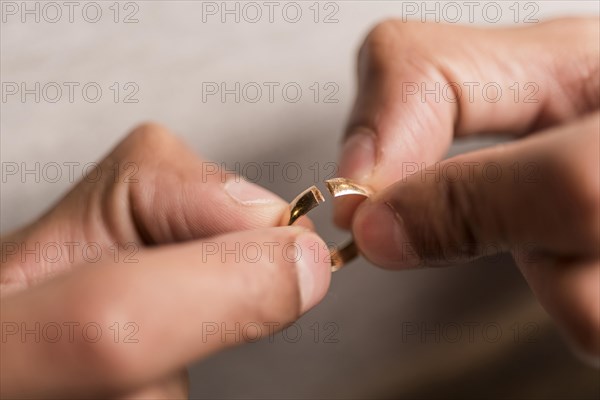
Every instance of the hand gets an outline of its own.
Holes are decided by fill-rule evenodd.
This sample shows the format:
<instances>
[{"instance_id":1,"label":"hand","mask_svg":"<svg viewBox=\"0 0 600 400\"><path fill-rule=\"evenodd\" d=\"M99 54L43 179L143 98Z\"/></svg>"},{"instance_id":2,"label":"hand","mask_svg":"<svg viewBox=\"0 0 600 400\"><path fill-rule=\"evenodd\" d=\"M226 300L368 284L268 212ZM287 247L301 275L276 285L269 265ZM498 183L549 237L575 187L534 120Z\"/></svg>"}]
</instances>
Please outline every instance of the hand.
<instances>
[{"instance_id":1,"label":"hand","mask_svg":"<svg viewBox=\"0 0 600 400\"><path fill-rule=\"evenodd\" d=\"M2 331L0 388L4 397L110 397L187 398L187 377L185 365L245 338L245 334L220 336L214 329L242 329L251 323L250 340L283 328L322 299L329 285L330 269L325 244L305 227L277 227L288 204L268 191L200 161L162 127L147 124L135 130L52 210L28 227L3 238L0 274Z\"/></svg>"},{"instance_id":2,"label":"hand","mask_svg":"<svg viewBox=\"0 0 600 400\"><path fill-rule=\"evenodd\" d=\"M368 36L360 51L358 95L348 127L339 174L372 186L378 193L361 205L344 200L336 208L336 222L343 227L351 227L359 248L370 261L385 268L398 269L450 263L484 255L491 250L510 251L539 301L587 354L600 357L600 251L599 100L600 96L599 23L597 18L559 20L518 29L479 29L455 26L387 21L378 25ZM444 157L453 138L488 134L531 135L516 141L438 161Z\"/></svg>"}]
</instances>

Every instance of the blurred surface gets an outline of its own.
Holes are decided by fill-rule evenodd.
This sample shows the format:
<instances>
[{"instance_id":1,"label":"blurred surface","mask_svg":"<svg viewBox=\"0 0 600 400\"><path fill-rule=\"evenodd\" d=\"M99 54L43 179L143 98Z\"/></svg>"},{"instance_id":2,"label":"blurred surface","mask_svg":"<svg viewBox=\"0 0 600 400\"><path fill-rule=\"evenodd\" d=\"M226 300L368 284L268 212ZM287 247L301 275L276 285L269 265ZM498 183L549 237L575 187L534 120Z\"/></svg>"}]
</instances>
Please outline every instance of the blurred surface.
<instances>
[{"instance_id":1,"label":"blurred surface","mask_svg":"<svg viewBox=\"0 0 600 400\"><path fill-rule=\"evenodd\" d=\"M86 164L100 159L138 123L149 120L160 122L185 139L200 156L224 163L289 200L307 187L331 176L338 152L338 145L354 95L355 54L364 36L378 20L406 15L406 2L318 2L318 23L313 2L296 2L303 15L297 23L287 22L280 12L288 3L280 2L272 23L265 14L257 23L248 22L255 14L242 14L238 24L232 16L207 15L207 2L220 7L222 2L166 1L120 2L118 24L108 2L99 2L104 14L98 23L89 23L76 12L74 23L64 18L56 23L21 21L18 15L3 21L0 32L1 82L59 83L65 92L57 103L16 96L1 99L1 162L28 166L57 164L76 163L74 179L65 172L59 180L3 175L0 214L1 231L5 233L33 219L61 197L80 176ZM324 302L281 335L232 349L191 367L192 398L383 398L387 397L590 398L600 397L599 373L576 360L543 310L538 305L509 257L493 255L464 266L397 273L383 272L360 260L334 275L331 289ZM559 15L599 14L597 1L535 1L539 20ZM263 88L262 98L253 104L254 92L242 93L238 103L233 96L207 95L206 88L223 82L229 85L255 83ZM348 234L335 230L330 222L331 201L310 213L320 233L329 240L340 241ZM71 103L63 82L94 83L103 90L98 102L87 101L78 88ZM509 2L500 2L503 16L496 24L488 23L476 12L476 22L485 26L514 25ZM458 143L451 152L455 153L490 144L480 141ZM303 91L296 103L281 88L290 83ZM273 101L269 101L265 82L276 82ZM429 7L443 7L443 2L428 2ZM266 163L277 163L271 175ZM127 16L138 22L122 23Z\"/></svg>"}]
</instances>

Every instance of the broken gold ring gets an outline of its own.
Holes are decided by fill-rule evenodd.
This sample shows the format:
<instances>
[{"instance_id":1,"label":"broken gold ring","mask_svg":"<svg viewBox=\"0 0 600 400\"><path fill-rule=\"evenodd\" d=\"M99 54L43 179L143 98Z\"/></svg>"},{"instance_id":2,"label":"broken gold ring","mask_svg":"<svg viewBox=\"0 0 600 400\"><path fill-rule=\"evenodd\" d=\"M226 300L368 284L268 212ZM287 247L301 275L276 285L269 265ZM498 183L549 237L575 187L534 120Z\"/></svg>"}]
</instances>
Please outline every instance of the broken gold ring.
<instances>
[{"instance_id":1,"label":"broken gold ring","mask_svg":"<svg viewBox=\"0 0 600 400\"><path fill-rule=\"evenodd\" d=\"M290 204L290 215L288 225L292 225L298 218L305 215L311 210L325 201L323 194L316 186L311 186L295 198ZM370 197L371 190L348 179L344 178L333 178L335 179L324 180L328 190L333 197L340 197L350 195L357 195L365 197ZM348 243L339 249L334 249L330 251L330 255L332 268L332 272L337 271L358 255L358 250L353 240Z\"/></svg>"}]
</instances>

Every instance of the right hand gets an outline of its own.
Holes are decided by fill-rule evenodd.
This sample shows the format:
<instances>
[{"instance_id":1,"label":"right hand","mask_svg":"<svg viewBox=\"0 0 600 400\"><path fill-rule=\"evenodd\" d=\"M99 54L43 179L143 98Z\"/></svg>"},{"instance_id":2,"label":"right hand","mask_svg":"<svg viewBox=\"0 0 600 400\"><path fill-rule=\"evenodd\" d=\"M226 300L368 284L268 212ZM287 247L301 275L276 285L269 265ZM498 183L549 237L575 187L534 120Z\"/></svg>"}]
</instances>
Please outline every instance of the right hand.
<instances>
[{"instance_id":1,"label":"right hand","mask_svg":"<svg viewBox=\"0 0 600 400\"><path fill-rule=\"evenodd\" d=\"M348 127L339 174L373 187L378 192L359 207L355 201L339 201L335 219L340 226L352 229L358 247L370 261L385 268L399 269L461 261L484 255L488 250L511 251L526 280L543 306L575 340L579 347L592 356L600 357L600 112L600 35L598 17L551 21L527 28L487 29L394 21L381 22L369 35L360 51L358 94ZM524 139L464 154L441 162L453 138L489 134L533 135ZM500 98L493 90L484 92L487 83L502 89Z\"/></svg>"}]
</instances>

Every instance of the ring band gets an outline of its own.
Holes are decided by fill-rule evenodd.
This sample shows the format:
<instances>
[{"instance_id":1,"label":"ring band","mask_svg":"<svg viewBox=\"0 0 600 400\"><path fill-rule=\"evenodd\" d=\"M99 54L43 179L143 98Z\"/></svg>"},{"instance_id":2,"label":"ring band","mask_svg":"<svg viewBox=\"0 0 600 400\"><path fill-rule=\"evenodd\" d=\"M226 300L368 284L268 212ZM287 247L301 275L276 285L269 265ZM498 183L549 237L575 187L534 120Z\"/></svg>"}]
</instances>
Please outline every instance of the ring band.
<instances>
[{"instance_id":1,"label":"ring band","mask_svg":"<svg viewBox=\"0 0 600 400\"><path fill-rule=\"evenodd\" d=\"M305 215L311 210L325 201L323 194L316 186L311 186L303 192L298 195L290 204L290 213L288 225L292 225L298 218ZM371 196L371 190L348 179L344 178L333 178L335 179L324 180L328 190L333 197L340 197L350 195L357 195L367 197ZM339 249L330 250L331 265L332 272L337 271L358 255L358 250L353 240L352 240Z\"/></svg>"}]
</instances>

